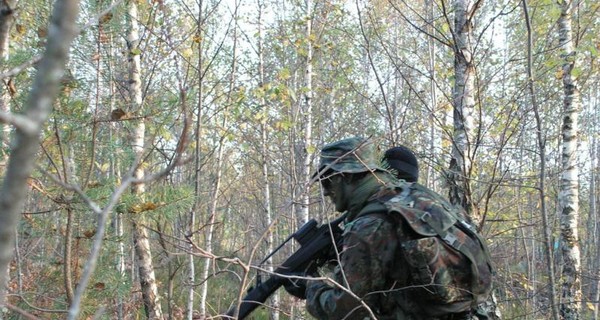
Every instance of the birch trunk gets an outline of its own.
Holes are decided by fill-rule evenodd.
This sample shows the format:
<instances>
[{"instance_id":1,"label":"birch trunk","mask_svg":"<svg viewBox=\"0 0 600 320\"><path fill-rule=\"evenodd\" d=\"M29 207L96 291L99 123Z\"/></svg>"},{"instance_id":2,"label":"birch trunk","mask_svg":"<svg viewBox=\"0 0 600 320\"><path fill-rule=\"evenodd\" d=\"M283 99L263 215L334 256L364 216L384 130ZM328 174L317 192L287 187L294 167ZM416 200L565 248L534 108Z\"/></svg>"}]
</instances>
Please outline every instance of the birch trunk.
<instances>
[{"instance_id":1,"label":"birch trunk","mask_svg":"<svg viewBox=\"0 0 600 320\"><path fill-rule=\"evenodd\" d=\"M559 203L561 215L560 224L561 251L564 263L562 271L561 297L560 312L561 318L567 320L578 319L581 307L581 277L580 254L578 230L579 214L579 204L578 199L579 193L577 160L578 152L577 148L578 140L578 117L581 106L581 100L577 80L573 70L578 63L572 31L572 14L573 0L567 0L559 2L561 9L561 15L558 22L559 43L563 60L562 75L564 97L563 101L562 138L563 142L562 153L562 171L559 196Z\"/></svg>"},{"instance_id":2,"label":"birch trunk","mask_svg":"<svg viewBox=\"0 0 600 320\"><path fill-rule=\"evenodd\" d=\"M123 285L126 275L126 251L124 237L124 223L123 212L119 210L114 212L114 231L117 241L117 256L115 260L116 268L120 280L118 284ZM116 181L116 184L120 184L122 180L120 162L122 152L120 148L110 148L114 157L109 157L110 169L108 178L112 181ZM109 132L109 141L115 141L117 146L121 144L121 136L118 127L115 123L111 123L108 128ZM108 110L115 110L115 85L114 81L110 81L108 85L109 93L109 106ZM116 308L117 312L117 318L120 320L125 317L124 310L124 300L123 295L118 295ZM109 47L110 57L115 55L114 39L112 32L108 32L107 36L109 40L110 48ZM109 78L114 77L114 64L113 59L108 59L108 68ZM100 49L98 53L100 54Z\"/></svg>"},{"instance_id":3,"label":"birch trunk","mask_svg":"<svg viewBox=\"0 0 600 320\"><path fill-rule=\"evenodd\" d=\"M437 99L436 70L436 51L435 40L431 37L427 37L428 56L430 103L430 135L429 154L434 160L436 157L436 148L441 144L436 124L439 122L435 121L436 116L435 112L437 108ZM426 180L424 184L433 190L437 190L437 182L435 170L433 165L429 165L427 168ZM428 20L432 22L434 21L434 1L428 0L427 3L427 12ZM433 32L433 24L431 24L429 32Z\"/></svg>"},{"instance_id":4,"label":"birch trunk","mask_svg":"<svg viewBox=\"0 0 600 320\"><path fill-rule=\"evenodd\" d=\"M203 79L203 41L199 41L198 46L198 55L197 68L199 71L198 92L198 96L195 132L194 169L194 195L195 199L192 209L190 213L188 235L191 242L189 246L190 252L193 252L193 245L196 223L196 213L201 207L200 199L201 191L200 177L201 151L202 114L204 94ZM186 319L192 320L194 308L195 284L196 272L194 255L190 253L188 256L188 278L189 284L187 302L187 308ZM203 17L203 0L198 0L198 14L196 31L199 38L203 38L203 28L205 19ZM201 314L205 314L206 306L206 296L201 296L200 303L200 310Z\"/></svg>"},{"instance_id":5,"label":"birch trunk","mask_svg":"<svg viewBox=\"0 0 600 320\"><path fill-rule=\"evenodd\" d=\"M151 250L143 212L137 217L133 217L133 232L135 253L138 264L138 273L146 315L150 319L163 319L163 315L155 276ZM129 78L130 112L141 112L142 104L141 67L139 47L139 42L138 9L136 0L130 0L128 4L129 29L127 37L128 50ZM143 160L145 132L145 120L142 116L135 125L132 134L132 150L137 160L141 162L137 164L133 174L135 179L143 179L145 174ZM142 182L132 186L132 192L135 196L137 202L143 202L145 190L145 186Z\"/></svg>"},{"instance_id":6,"label":"birch trunk","mask_svg":"<svg viewBox=\"0 0 600 320\"><path fill-rule=\"evenodd\" d=\"M213 190L209 213L209 218L206 224L208 228L206 236L205 250L208 252L212 252L213 248L213 238L220 190L222 174L223 153L224 135L219 142L216 165L217 165L217 170ZM206 308L206 302L208 291L208 281L203 281L200 290L200 297L201 301L199 313L206 318L209 316ZM208 279L210 268L212 262L211 258L207 257L204 262L201 277L204 280ZM227 119L223 119L224 128L226 128Z\"/></svg>"},{"instance_id":7,"label":"birch trunk","mask_svg":"<svg viewBox=\"0 0 600 320\"><path fill-rule=\"evenodd\" d=\"M546 263L548 278L548 283L552 316L556 320L558 320L558 309L556 301L556 291L555 287L556 283L554 264L554 258L552 248L552 241L550 221L548 214L546 203L545 183L546 177L546 166L545 137L543 137L544 130L544 126L540 112L534 85L533 62L533 39L531 23L528 10L528 5L527 0L522 1L527 31L527 60L528 88L536 122L536 137L538 145L540 158L540 169L538 189L540 201L540 209L543 223L544 247L544 255L546 259Z\"/></svg>"},{"instance_id":8,"label":"birch trunk","mask_svg":"<svg viewBox=\"0 0 600 320\"><path fill-rule=\"evenodd\" d=\"M212 252L213 248L213 241L219 198L221 191L221 187L223 164L224 145L226 132L224 132L219 141L216 163L216 173L209 213L209 217L207 222L208 228L206 238L205 248L208 252ZM233 100L232 97L235 87L237 67L237 23L233 28L233 43L231 63L231 72L229 82L229 89L223 112L222 121L219 125L224 129L228 128L229 119L228 115L229 109ZM209 316L206 310L206 302L208 285L208 281L203 281L201 288L201 305L200 314L206 318ZM212 262L211 258L207 257L204 262L201 279L208 279L210 268ZM239 6L237 0L233 3L235 8L233 15L234 20L238 19L237 12Z\"/></svg>"},{"instance_id":9,"label":"birch trunk","mask_svg":"<svg viewBox=\"0 0 600 320\"><path fill-rule=\"evenodd\" d=\"M73 209L70 203L67 203L65 210L67 214L66 229L65 231L64 257L63 269L65 290L68 305L71 305L73 300L74 294L73 286L72 253L73 227L74 222L73 219ZM68 185L70 184L77 185L73 169L74 169L73 152L71 146L67 146L67 158L65 162L63 154L63 170L64 182ZM58 144L60 149L63 150L61 141L58 137L59 135L58 128L55 127Z\"/></svg>"},{"instance_id":10,"label":"birch trunk","mask_svg":"<svg viewBox=\"0 0 600 320\"><path fill-rule=\"evenodd\" d=\"M0 192L0 306L4 305L8 275L6 271L12 258L15 240L15 230L18 224L27 193L27 180L33 169L39 147L39 137L45 122L52 111L52 104L57 95L69 52L69 48L76 32L76 19L78 12L79 4L77 0L57 0L54 5L46 49L38 68L33 85L25 105L26 110L24 116L15 116L16 129L14 139L14 146L11 151L6 172Z\"/></svg>"},{"instance_id":11,"label":"birch trunk","mask_svg":"<svg viewBox=\"0 0 600 320\"><path fill-rule=\"evenodd\" d=\"M191 242L188 247L190 254L188 254L188 284L186 318L190 320L193 318L196 272L194 255L190 253L193 252L193 247L196 222L196 213L200 207L200 157L200 123L201 119L200 110L201 101L199 103L196 120L197 122L195 132L195 143L196 147L194 153L194 194L195 200L189 215L187 234L189 241ZM201 97L202 93L202 89L199 89L198 95ZM202 306L205 306L205 300L203 300ZM200 88L203 86L200 83Z\"/></svg>"},{"instance_id":12,"label":"birch trunk","mask_svg":"<svg viewBox=\"0 0 600 320\"><path fill-rule=\"evenodd\" d=\"M269 226L272 224L273 220L271 208L271 195L269 179L269 154L268 128L267 121L269 113L268 104L263 93L260 99L261 108L265 116L261 122L260 126L261 138L260 143L262 176L264 188L263 193L263 201L264 215L266 219L266 225ZM259 0L258 5L258 56L259 88L265 88L264 55L262 23L264 3ZM270 302L271 306L269 316L271 320L279 320L279 293L275 292L270 298ZM267 238L267 252L272 252L274 239L273 232L269 232ZM272 273L274 270L271 257L266 262L267 272Z\"/></svg>"},{"instance_id":13,"label":"birch trunk","mask_svg":"<svg viewBox=\"0 0 600 320\"><path fill-rule=\"evenodd\" d=\"M451 158L449 170L449 198L452 204L463 206L470 217L474 214L473 205L471 198L470 177L472 165L471 161L473 144L477 142L474 139L474 133L475 83L475 67L473 59L473 50L472 46L473 30L472 20L477 9L473 0L454 0L454 7L454 57L455 80L453 91L453 140Z\"/></svg>"},{"instance_id":14,"label":"birch trunk","mask_svg":"<svg viewBox=\"0 0 600 320\"><path fill-rule=\"evenodd\" d=\"M311 177L311 167L313 151L312 140L312 104L313 92L312 83L313 71L312 60L313 52L312 19L313 11L312 13L313 4L312 0L306 0L306 47L305 74L305 83L303 101L302 122L304 126L304 131L302 155L303 158L300 177L301 184L298 194L300 198L298 202L297 211L297 217L300 226L309 220L309 184Z\"/></svg>"},{"instance_id":15,"label":"birch trunk","mask_svg":"<svg viewBox=\"0 0 600 320\"><path fill-rule=\"evenodd\" d=\"M200 141L199 137L200 133L200 129L198 125L196 128L196 146L194 158L194 166L195 170L194 177L194 192L195 200L189 215L189 224L187 234L191 243L189 244L188 249L192 253L193 248L196 220L196 212L200 207L200 184L199 173L200 157L199 153L200 147L199 146ZM196 275L194 255L190 253L188 256L188 276L187 309L186 317L189 320L193 319L195 288L195 279ZM198 111L197 122L198 124L200 121L200 111ZM202 306L205 306L205 299L204 298ZM201 308L205 310L205 307Z\"/></svg>"},{"instance_id":16,"label":"birch trunk","mask_svg":"<svg viewBox=\"0 0 600 320\"><path fill-rule=\"evenodd\" d=\"M462 206L480 229L482 227L479 215L475 208L472 198L472 194L470 178L472 173L472 162L478 142L476 132L474 115L475 111L475 95L476 91L475 82L476 73L473 55L473 20L476 12L484 1L478 0L454 0L454 28L453 32L455 81L452 94L453 100L453 133L451 159L448 173L449 191L449 199L451 203ZM498 308L493 290L482 307L486 309L490 318L495 319L502 318Z\"/></svg>"},{"instance_id":17,"label":"birch trunk","mask_svg":"<svg viewBox=\"0 0 600 320\"><path fill-rule=\"evenodd\" d=\"M599 272L600 267L598 260L600 256L596 253L600 252L599 246L597 225L598 225L596 200L597 202L596 189L596 172L598 164L597 153L597 139L593 135L592 140L590 154L591 164L590 187L588 225L587 230L589 247L587 251L588 257L588 268L592 270L592 275L600 276ZM590 287L590 295L594 309L592 312L592 319L597 320L598 316L598 302L600 294L598 283L600 280L599 276L596 280L592 280ZM596 114L592 113L596 119Z\"/></svg>"}]
</instances>

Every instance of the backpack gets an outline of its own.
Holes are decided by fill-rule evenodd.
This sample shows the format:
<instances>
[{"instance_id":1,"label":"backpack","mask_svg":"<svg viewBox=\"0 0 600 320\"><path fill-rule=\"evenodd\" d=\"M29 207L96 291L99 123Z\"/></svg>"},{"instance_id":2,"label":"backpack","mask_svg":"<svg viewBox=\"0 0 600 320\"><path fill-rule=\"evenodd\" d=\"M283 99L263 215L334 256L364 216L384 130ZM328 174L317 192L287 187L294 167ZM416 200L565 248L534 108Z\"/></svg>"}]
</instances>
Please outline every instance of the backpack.
<instances>
[{"instance_id":1,"label":"backpack","mask_svg":"<svg viewBox=\"0 0 600 320\"><path fill-rule=\"evenodd\" d=\"M383 203L387 209L387 218L396 226L401 256L409 271L409 294L411 300L416 301L422 311L433 316L475 310L478 304L486 300L492 288L492 263L485 243L468 221L464 209L453 206L441 196L417 183L409 183L401 180L392 197L387 196Z\"/></svg>"}]
</instances>

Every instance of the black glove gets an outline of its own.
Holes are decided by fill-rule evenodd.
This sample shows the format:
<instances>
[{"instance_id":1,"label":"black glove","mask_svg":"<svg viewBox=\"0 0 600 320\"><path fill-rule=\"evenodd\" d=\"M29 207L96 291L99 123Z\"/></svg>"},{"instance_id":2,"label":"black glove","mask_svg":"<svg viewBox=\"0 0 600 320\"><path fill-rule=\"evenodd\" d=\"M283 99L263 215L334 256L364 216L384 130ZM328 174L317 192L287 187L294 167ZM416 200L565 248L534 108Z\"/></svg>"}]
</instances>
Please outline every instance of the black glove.
<instances>
[{"instance_id":1,"label":"black glove","mask_svg":"<svg viewBox=\"0 0 600 320\"><path fill-rule=\"evenodd\" d=\"M308 277L307 274L302 273L300 274L291 274L292 278L287 278L284 282L283 286L288 293L300 299L306 299L306 294L307 280L299 278L297 277Z\"/></svg>"}]
</instances>

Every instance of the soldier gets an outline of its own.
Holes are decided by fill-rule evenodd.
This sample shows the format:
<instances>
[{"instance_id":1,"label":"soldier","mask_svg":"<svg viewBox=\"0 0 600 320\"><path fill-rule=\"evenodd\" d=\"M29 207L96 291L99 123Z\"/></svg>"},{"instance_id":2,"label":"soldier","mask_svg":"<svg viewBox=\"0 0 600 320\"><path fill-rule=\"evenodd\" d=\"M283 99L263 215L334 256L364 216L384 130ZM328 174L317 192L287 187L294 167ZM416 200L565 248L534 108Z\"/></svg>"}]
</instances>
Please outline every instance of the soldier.
<instances>
[{"instance_id":1,"label":"soldier","mask_svg":"<svg viewBox=\"0 0 600 320\"><path fill-rule=\"evenodd\" d=\"M325 193L335 205L336 211L347 213L339 266L335 270L332 284L323 281L311 280L301 284L297 282L294 290L287 285L285 290L299 297L307 299L307 308L310 314L319 319L381 319L434 320L469 319L472 310L476 305L476 297L467 290L459 291L446 285L450 281L452 285L457 287L458 281L466 281L467 277L453 279L455 274L446 270L433 268L433 276L427 264L431 262L427 253L422 254L420 244L425 242L408 241L418 237L406 222L390 218L390 208L388 202L400 203L407 208L402 199L408 199L413 184L398 179L375 160L372 145L366 140L359 138L349 138L326 145L321 149L321 161L317 174ZM462 256L453 251L449 260L461 262L457 269L470 273L477 270L461 260ZM433 222L432 225L441 225L443 230L452 230L455 219L442 219L441 223ZM427 243L435 246L437 252L443 252L441 259L447 256L442 244L427 238ZM415 256L424 256L428 262L423 265L415 262L411 252L416 252ZM438 286L439 279L434 275L439 271L442 276L441 290ZM429 218L437 219L440 215L433 211ZM475 292L479 290L476 281L471 285ZM459 237L460 241L464 241L465 235ZM402 197L397 198L403 189ZM413 171L412 178L417 178ZM489 287L489 282L482 285ZM420 279L423 274L426 280Z\"/></svg>"}]
</instances>

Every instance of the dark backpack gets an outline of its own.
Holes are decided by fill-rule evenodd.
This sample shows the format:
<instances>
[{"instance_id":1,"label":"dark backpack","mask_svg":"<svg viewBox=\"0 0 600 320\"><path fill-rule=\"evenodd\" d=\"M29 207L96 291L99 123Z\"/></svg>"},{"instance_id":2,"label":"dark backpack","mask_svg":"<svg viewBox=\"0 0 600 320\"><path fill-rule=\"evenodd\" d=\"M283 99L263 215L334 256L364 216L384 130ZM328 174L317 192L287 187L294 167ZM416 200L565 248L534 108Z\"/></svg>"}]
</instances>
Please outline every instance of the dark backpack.
<instances>
[{"instance_id":1,"label":"dark backpack","mask_svg":"<svg viewBox=\"0 0 600 320\"><path fill-rule=\"evenodd\" d=\"M391 219L397 227L401 253L410 273L409 277L410 297L419 304L421 309L433 316L468 311L487 299L492 287L492 267L489 253L483 240L467 220L463 209L455 207L438 194L417 183L410 183L401 181L394 196L386 197L384 204L388 210L387 219Z\"/></svg>"}]
</instances>

